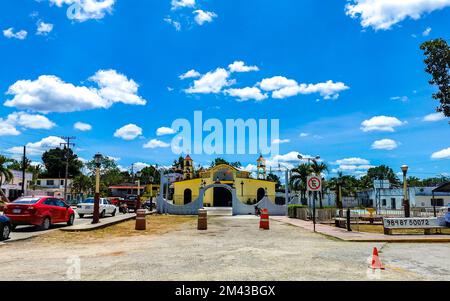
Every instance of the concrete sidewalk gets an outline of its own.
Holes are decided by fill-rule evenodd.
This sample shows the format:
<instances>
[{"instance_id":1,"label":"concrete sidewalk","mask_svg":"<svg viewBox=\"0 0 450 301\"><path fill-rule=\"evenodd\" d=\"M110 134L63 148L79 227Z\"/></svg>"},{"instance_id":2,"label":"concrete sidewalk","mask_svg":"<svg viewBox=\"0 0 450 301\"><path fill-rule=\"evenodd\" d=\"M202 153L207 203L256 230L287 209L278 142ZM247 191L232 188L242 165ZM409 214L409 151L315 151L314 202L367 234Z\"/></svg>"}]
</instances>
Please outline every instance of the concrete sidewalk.
<instances>
[{"instance_id":1,"label":"concrete sidewalk","mask_svg":"<svg viewBox=\"0 0 450 301\"><path fill-rule=\"evenodd\" d=\"M340 240L352 242L378 242L401 243L443 243L450 242L450 235L410 235L406 234L400 235L387 235L374 233L360 232L349 232L344 229L339 228L322 224L316 224L316 232L323 235L339 239ZM302 228L312 232L313 230L313 223L308 221L286 217L282 217L274 216L275 217L270 217L270 219Z\"/></svg>"}]
</instances>

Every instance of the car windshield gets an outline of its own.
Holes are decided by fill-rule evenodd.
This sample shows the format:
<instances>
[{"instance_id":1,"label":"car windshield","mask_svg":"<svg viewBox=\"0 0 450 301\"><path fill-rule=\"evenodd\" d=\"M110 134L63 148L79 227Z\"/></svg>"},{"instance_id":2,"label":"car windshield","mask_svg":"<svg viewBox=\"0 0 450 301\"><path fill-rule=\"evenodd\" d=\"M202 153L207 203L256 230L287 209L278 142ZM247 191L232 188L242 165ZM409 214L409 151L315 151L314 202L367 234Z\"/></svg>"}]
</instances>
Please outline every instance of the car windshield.
<instances>
[{"instance_id":1,"label":"car windshield","mask_svg":"<svg viewBox=\"0 0 450 301\"><path fill-rule=\"evenodd\" d=\"M86 200L82 202L88 204L93 204L94 203L94 199L90 198L91 199L86 199Z\"/></svg>"},{"instance_id":2,"label":"car windshield","mask_svg":"<svg viewBox=\"0 0 450 301\"><path fill-rule=\"evenodd\" d=\"M15 204L35 204L41 199L39 198L22 198L20 199L19 199L13 202Z\"/></svg>"}]
</instances>

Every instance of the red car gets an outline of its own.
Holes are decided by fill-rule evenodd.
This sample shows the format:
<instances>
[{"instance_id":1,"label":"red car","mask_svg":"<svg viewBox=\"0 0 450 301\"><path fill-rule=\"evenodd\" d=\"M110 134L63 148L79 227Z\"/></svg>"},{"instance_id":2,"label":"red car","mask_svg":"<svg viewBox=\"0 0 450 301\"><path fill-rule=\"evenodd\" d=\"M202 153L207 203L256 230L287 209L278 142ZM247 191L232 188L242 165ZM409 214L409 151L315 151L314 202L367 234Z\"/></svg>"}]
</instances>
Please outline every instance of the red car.
<instances>
[{"instance_id":1,"label":"red car","mask_svg":"<svg viewBox=\"0 0 450 301\"><path fill-rule=\"evenodd\" d=\"M13 229L19 225L33 225L38 226L43 230L48 230L52 224L65 223L69 226L73 225L75 217L75 213L73 209L62 200L58 198L45 196L46 197L22 197L13 202L6 205L4 213L11 221Z\"/></svg>"}]
</instances>

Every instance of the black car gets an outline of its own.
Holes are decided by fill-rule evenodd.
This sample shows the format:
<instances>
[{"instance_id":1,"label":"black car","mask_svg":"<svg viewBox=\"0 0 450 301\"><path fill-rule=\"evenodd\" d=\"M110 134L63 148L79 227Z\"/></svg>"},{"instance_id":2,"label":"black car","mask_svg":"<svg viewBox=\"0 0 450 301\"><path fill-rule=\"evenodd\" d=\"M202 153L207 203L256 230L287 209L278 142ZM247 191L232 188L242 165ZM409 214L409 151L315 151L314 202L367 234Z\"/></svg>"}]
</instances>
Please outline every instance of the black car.
<instances>
[{"instance_id":1,"label":"black car","mask_svg":"<svg viewBox=\"0 0 450 301\"><path fill-rule=\"evenodd\" d=\"M3 215L0 215L0 241L3 241L8 239L12 228L12 226L9 218Z\"/></svg>"}]
</instances>

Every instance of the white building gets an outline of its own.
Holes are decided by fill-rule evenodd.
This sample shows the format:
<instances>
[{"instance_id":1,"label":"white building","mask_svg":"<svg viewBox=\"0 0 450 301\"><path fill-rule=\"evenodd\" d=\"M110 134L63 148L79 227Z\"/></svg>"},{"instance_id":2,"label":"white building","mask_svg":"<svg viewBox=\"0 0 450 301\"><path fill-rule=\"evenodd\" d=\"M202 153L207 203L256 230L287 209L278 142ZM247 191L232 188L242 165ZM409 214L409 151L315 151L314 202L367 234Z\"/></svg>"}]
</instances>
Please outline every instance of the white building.
<instances>
[{"instance_id":1,"label":"white building","mask_svg":"<svg viewBox=\"0 0 450 301\"><path fill-rule=\"evenodd\" d=\"M13 173L13 180L7 183L5 182L1 183L1 188L5 196L11 201L16 199L21 196L22 188L22 180L23 176L22 171L11 170L12 175ZM32 173L25 172L25 185L24 189L25 191L25 195L28 194L28 191L30 183L31 182L33 177Z\"/></svg>"}]
</instances>

